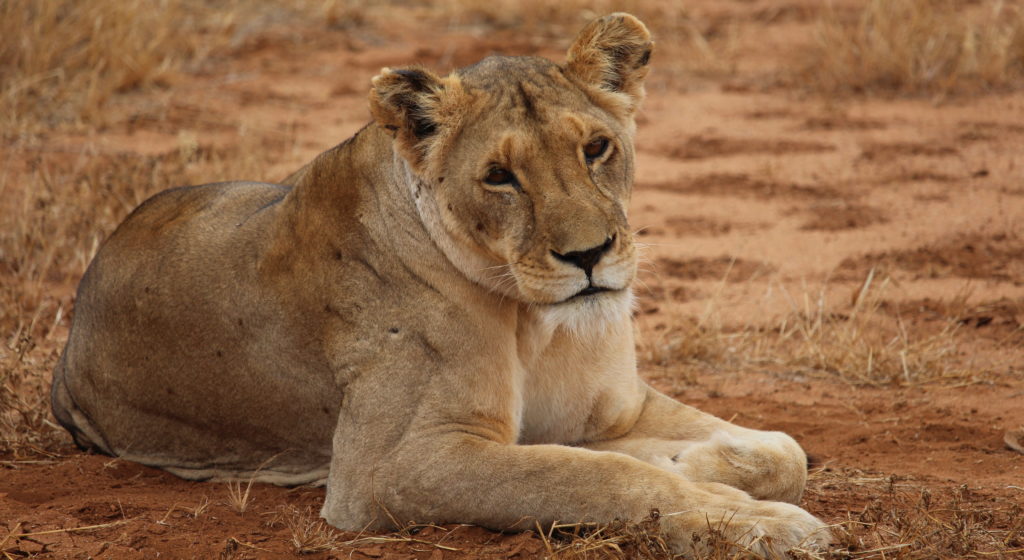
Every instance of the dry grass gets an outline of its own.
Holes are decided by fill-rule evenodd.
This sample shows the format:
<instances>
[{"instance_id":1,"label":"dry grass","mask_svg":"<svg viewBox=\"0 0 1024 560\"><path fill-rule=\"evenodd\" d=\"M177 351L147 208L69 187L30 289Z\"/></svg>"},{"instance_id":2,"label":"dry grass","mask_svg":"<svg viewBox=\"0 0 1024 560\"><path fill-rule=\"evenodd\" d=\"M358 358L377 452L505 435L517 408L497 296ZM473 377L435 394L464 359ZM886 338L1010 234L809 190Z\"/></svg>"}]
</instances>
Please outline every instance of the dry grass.
<instances>
[{"instance_id":1,"label":"dry grass","mask_svg":"<svg viewBox=\"0 0 1024 560\"><path fill-rule=\"evenodd\" d=\"M828 470L811 473L807 495L811 501L822 498L834 500L837 495L849 505L845 519L832 525L835 547L827 553L807 556L811 558L873 560L920 560L936 558L1015 558L1024 552L1024 520L1020 504L1011 499L988 496L963 485L931 489L913 480L849 470L837 471Z\"/></svg>"},{"instance_id":2,"label":"dry grass","mask_svg":"<svg viewBox=\"0 0 1024 560\"><path fill-rule=\"evenodd\" d=\"M232 2L214 3L197 0L163 0L154 3L141 0L57 0L42 2L31 0L9 0L0 4L0 72L5 77L0 92L0 130L8 137L13 133L32 132L64 122L103 122L103 110L110 99L119 93L154 85L168 86L184 65L199 63L228 44L236 22L237 7Z\"/></svg>"},{"instance_id":3,"label":"dry grass","mask_svg":"<svg viewBox=\"0 0 1024 560\"><path fill-rule=\"evenodd\" d=\"M318 513L307 508L303 511L293 510L285 518L285 523L290 534L292 547L297 554L307 554L323 552L337 549L339 545L337 530L329 525L321 518Z\"/></svg>"},{"instance_id":4,"label":"dry grass","mask_svg":"<svg viewBox=\"0 0 1024 560\"><path fill-rule=\"evenodd\" d=\"M869 0L856 18L845 17L833 10L826 10L819 24L817 41L811 49L801 79L805 84L828 93L933 94L965 93L1019 86L1024 78L1024 9L1015 3L998 0L984 0L971 7L954 0Z\"/></svg>"},{"instance_id":5,"label":"dry grass","mask_svg":"<svg viewBox=\"0 0 1024 560\"><path fill-rule=\"evenodd\" d=\"M226 503L230 509L240 514L244 514L248 509L251 504L251 491L254 480L251 478L248 482L243 484L241 481L226 482L228 496L228 500Z\"/></svg>"},{"instance_id":6,"label":"dry grass","mask_svg":"<svg viewBox=\"0 0 1024 560\"><path fill-rule=\"evenodd\" d=\"M559 560L585 560L601 558L628 559L634 558L655 559L669 559L674 557L661 536L657 514L652 512L651 516L638 523L616 523L602 526L589 524L557 524L550 527L545 531L538 528L537 532L544 546L546 553L544 557Z\"/></svg>"},{"instance_id":7,"label":"dry grass","mask_svg":"<svg viewBox=\"0 0 1024 560\"><path fill-rule=\"evenodd\" d=\"M650 363L662 366L677 362L702 362L724 367L769 367L774 369L831 375L853 383L869 385L884 384L910 385L934 382L959 384L980 381L986 370L959 359L959 323L952 316L934 333L911 328L898 313L894 313L885 306L891 285L888 279L879 280L872 269L849 306L829 304L826 288L794 297L784 292L791 311L762 324L733 327L726 324L718 296L709 298L704 313L698 317L678 319L671 328L653 335L650 340L641 343L639 355Z\"/></svg>"},{"instance_id":8,"label":"dry grass","mask_svg":"<svg viewBox=\"0 0 1024 560\"><path fill-rule=\"evenodd\" d=\"M920 560L936 558L1012 558L1024 552L1024 518L1020 504L1011 500L979 494L965 485L931 489L912 480L852 470L837 471L829 469L811 473L807 494L808 502L828 500L834 509L848 508L845 517L831 526L835 545L828 550L795 550L790 553L793 558L809 560ZM639 524L587 525L563 525L539 533L549 558L580 560L598 559L673 558L659 535L656 521L650 519ZM725 539L713 529L704 542L710 551L696 556L695 560L758 560L763 557Z\"/></svg>"},{"instance_id":9,"label":"dry grass","mask_svg":"<svg viewBox=\"0 0 1024 560\"><path fill-rule=\"evenodd\" d=\"M828 470L811 473L806 501L829 500L831 510L848 509L845 517L831 526L835 545L827 551L795 550L790 553L793 558L808 560L922 560L938 558L1015 558L1024 553L1024 517L1020 504L1006 498L995 498L976 492L965 485L931 489L912 480L852 470ZM600 527L572 525L541 535L549 557L578 560L602 558L672 558L658 537L658 529L649 522L638 524L618 524ZM760 556L724 539L713 531L705 542L711 550L694 558L698 560L760 560Z\"/></svg>"}]
</instances>

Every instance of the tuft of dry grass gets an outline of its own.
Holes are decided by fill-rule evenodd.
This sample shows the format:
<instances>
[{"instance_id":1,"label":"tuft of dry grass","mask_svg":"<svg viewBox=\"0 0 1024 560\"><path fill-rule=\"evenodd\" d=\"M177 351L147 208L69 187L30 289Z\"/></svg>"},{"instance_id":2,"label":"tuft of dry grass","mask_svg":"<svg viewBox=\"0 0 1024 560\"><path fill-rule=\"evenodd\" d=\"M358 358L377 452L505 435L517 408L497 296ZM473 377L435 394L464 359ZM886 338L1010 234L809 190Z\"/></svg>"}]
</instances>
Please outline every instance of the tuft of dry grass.
<instances>
[{"instance_id":1,"label":"tuft of dry grass","mask_svg":"<svg viewBox=\"0 0 1024 560\"><path fill-rule=\"evenodd\" d=\"M855 384L869 385L886 384L909 385L934 382L959 384L977 382L985 375L983 370L958 358L960 322L950 317L935 333L909 328L903 318L886 306L886 295L891 287L889 279L878 279L872 269L846 308L829 304L825 287L815 294L807 292L797 299L787 295L790 311L763 324L732 327L725 324L718 297L710 298L704 313L696 318L683 318L666 330L639 345L638 355L650 363L663 366L676 362L709 363L730 367L754 366L835 376Z\"/></svg>"},{"instance_id":2,"label":"tuft of dry grass","mask_svg":"<svg viewBox=\"0 0 1024 560\"><path fill-rule=\"evenodd\" d=\"M308 508L302 511L294 510L284 520L290 534L291 544L296 554L309 554L329 551L337 549L339 545L337 530L329 525L315 512Z\"/></svg>"},{"instance_id":3,"label":"tuft of dry grass","mask_svg":"<svg viewBox=\"0 0 1024 560\"><path fill-rule=\"evenodd\" d=\"M248 482L244 484L240 481L232 481L226 483L228 495L227 505L234 511L240 514L244 514L248 509L251 504L251 490L254 482L254 478L250 478Z\"/></svg>"},{"instance_id":4,"label":"tuft of dry grass","mask_svg":"<svg viewBox=\"0 0 1024 560\"><path fill-rule=\"evenodd\" d=\"M674 557L661 535L658 519L659 514L655 511L640 523L617 522L607 525L581 524L555 524L544 531L539 528L537 532L544 546L547 558L558 560L586 560L599 558L620 559L670 559Z\"/></svg>"},{"instance_id":5,"label":"tuft of dry grass","mask_svg":"<svg viewBox=\"0 0 1024 560\"><path fill-rule=\"evenodd\" d=\"M985 0L972 6L953 0L869 0L856 18L830 9L824 11L818 27L817 41L809 50L801 80L818 90L830 94L859 93L892 94L941 94L966 93L1010 87L1021 83L1024 78L1024 8L998 0Z\"/></svg>"}]
</instances>

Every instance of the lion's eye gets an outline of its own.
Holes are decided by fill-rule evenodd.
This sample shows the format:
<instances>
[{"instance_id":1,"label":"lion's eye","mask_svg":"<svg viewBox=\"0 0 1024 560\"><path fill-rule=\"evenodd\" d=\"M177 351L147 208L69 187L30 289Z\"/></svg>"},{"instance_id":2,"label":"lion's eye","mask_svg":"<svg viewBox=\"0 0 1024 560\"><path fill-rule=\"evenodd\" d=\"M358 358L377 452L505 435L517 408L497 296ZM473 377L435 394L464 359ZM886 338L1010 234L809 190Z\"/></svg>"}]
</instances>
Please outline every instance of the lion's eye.
<instances>
[{"instance_id":1,"label":"lion's eye","mask_svg":"<svg viewBox=\"0 0 1024 560\"><path fill-rule=\"evenodd\" d=\"M487 184L496 186L501 185L514 184L516 180L515 176L511 171L500 168L491 168L484 177L483 180Z\"/></svg>"},{"instance_id":2,"label":"lion's eye","mask_svg":"<svg viewBox=\"0 0 1024 560\"><path fill-rule=\"evenodd\" d=\"M583 150L584 155L588 162L595 160L605 154L609 145L609 140L603 137L594 140L584 145Z\"/></svg>"}]
</instances>

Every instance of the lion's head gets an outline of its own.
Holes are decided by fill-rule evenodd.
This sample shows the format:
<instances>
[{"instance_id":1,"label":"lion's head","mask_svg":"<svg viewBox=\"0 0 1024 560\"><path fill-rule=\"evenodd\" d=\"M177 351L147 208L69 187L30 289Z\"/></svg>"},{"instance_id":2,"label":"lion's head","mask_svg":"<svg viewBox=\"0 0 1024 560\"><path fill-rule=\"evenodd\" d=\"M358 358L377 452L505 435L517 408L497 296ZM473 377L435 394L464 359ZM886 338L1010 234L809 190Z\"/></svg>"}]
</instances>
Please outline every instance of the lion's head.
<instances>
[{"instance_id":1,"label":"lion's head","mask_svg":"<svg viewBox=\"0 0 1024 560\"><path fill-rule=\"evenodd\" d=\"M612 14L589 24L574 41L563 66L538 57L491 57L441 78L423 69L386 69L374 80L370 106L377 124L395 133L397 150L406 162L416 204L432 236L462 273L490 289L568 319L583 310L628 312L631 299L630 286L636 271L636 250L626 216L634 171L634 115L644 95L643 84L653 44L645 26L629 14Z\"/></svg>"}]
</instances>

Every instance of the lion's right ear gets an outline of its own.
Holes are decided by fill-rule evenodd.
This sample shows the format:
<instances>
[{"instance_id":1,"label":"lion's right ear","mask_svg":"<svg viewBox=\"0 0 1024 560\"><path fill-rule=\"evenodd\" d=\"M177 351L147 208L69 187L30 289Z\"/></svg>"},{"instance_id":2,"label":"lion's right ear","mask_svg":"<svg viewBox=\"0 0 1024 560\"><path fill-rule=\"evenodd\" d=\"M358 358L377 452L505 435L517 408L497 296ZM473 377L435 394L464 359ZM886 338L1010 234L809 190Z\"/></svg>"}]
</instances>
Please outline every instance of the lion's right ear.
<instances>
[{"instance_id":1,"label":"lion's right ear","mask_svg":"<svg viewBox=\"0 0 1024 560\"><path fill-rule=\"evenodd\" d=\"M453 125L450 116L451 112L444 108L450 104L454 89L458 89L458 83L448 78L439 78L428 70L417 68L395 69L385 68L372 81L373 87L370 94L370 110L377 123L394 134L399 148L408 161L419 169L439 137L444 135L444 128Z\"/></svg>"}]
</instances>

